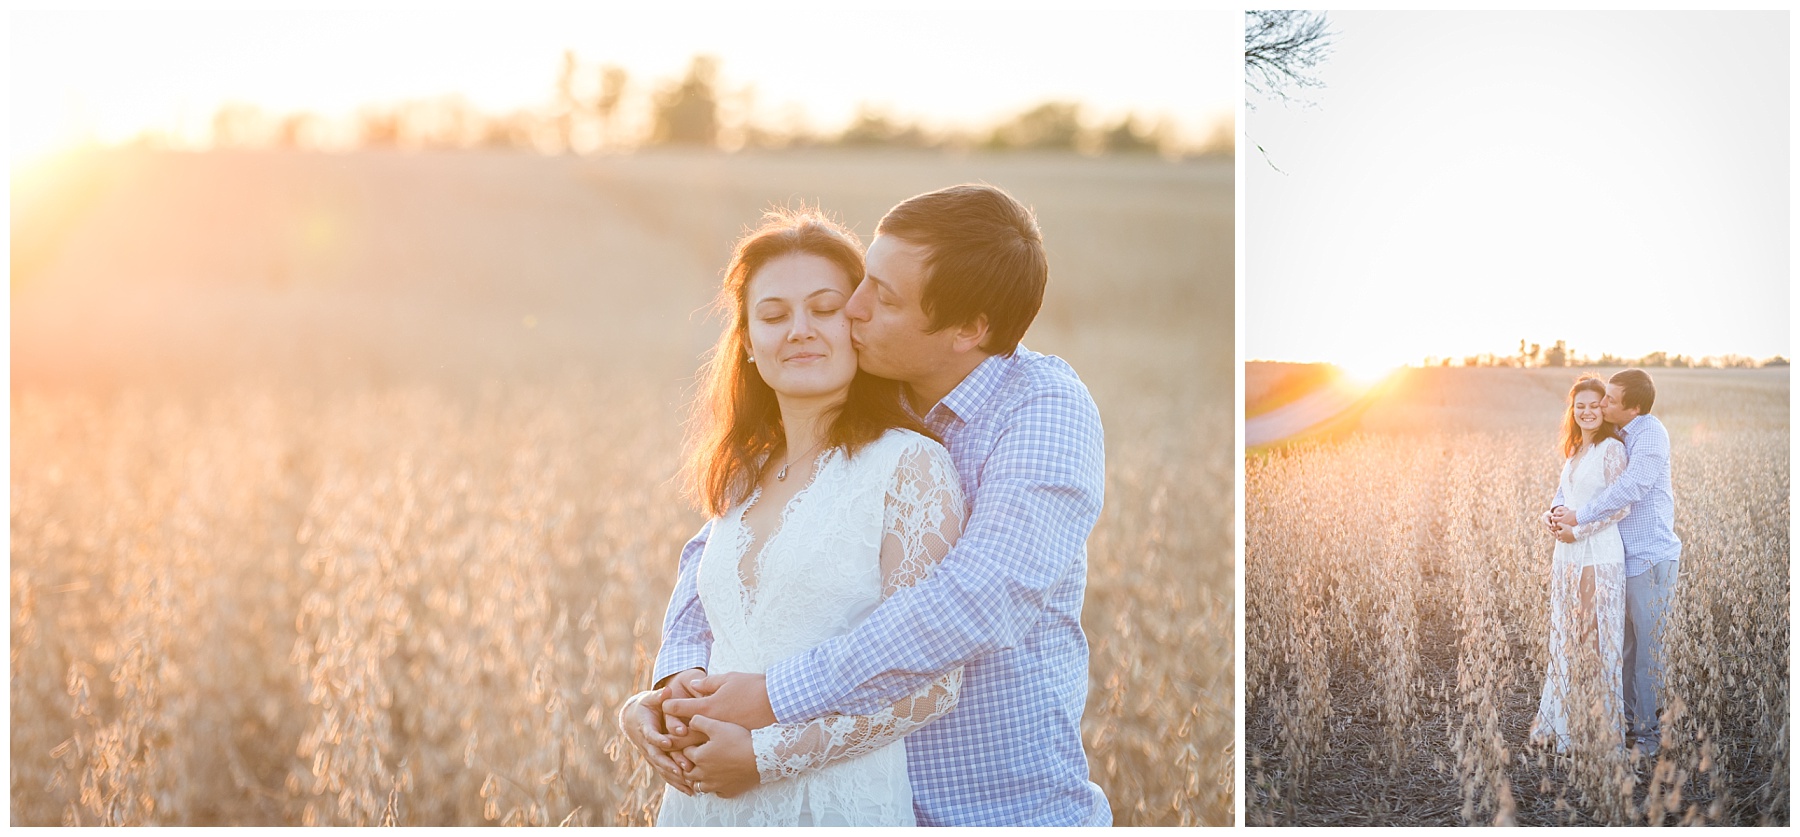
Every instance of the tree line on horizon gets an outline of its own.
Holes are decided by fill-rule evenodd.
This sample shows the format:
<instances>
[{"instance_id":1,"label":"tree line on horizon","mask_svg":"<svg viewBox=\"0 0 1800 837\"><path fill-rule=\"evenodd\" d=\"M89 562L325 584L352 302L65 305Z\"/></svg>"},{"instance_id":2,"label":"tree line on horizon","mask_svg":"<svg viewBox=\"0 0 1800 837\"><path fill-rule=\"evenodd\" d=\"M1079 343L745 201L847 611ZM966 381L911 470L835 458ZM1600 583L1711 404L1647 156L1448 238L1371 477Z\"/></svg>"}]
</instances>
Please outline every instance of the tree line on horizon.
<instances>
[{"instance_id":1,"label":"tree line on horizon","mask_svg":"<svg viewBox=\"0 0 1800 837\"><path fill-rule=\"evenodd\" d=\"M1214 126L1210 136L1197 147L1183 145L1168 122L1128 114L1112 122L1091 121L1078 101L1050 100L1031 105L985 127L933 129L872 104L861 104L847 126L833 131L810 126L805 113L791 107L773 115L758 107L754 86L730 88L721 81L718 59L696 54L680 78L638 82L623 67L607 64L589 65L567 50L548 104L496 114L483 112L457 94L360 108L348 123L305 112L274 114L242 101L223 104L212 116L207 141L211 148L280 148L302 150L361 148L394 148L410 150L516 149L548 154L618 152L661 147L725 149L892 148L946 151L1059 151L1089 154L1160 154L1168 156L1229 156L1235 152L1235 128L1228 121ZM166 137L148 134L139 143L153 147L170 145Z\"/></svg>"},{"instance_id":2,"label":"tree line on horizon","mask_svg":"<svg viewBox=\"0 0 1800 837\"><path fill-rule=\"evenodd\" d=\"M1510 355L1486 353L1459 358L1427 356L1423 366L1508 367L1523 368L1558 367L1712 368L1743 368L1786 367L1790 361L1780 355L1760 360L1737 354L1713 355L1695 357L1658 351L1634 359L1603 353L1597 357L1574 353L1564 340L1557 340L1548 347L1521 339L1517 352Z\"/></svg>"}]
</instances>

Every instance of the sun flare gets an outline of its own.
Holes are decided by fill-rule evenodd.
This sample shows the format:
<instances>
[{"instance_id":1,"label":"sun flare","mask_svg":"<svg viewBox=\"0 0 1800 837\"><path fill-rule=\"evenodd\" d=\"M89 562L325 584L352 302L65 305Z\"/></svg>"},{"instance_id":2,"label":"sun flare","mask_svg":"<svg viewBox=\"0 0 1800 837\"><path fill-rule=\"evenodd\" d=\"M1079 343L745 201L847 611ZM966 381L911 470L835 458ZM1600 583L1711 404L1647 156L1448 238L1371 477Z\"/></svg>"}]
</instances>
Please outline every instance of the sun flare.
<instances>
[{"instance_id":1,"label":"sun flare","mask_svg":"<svg viewBox=\"0 0 1800 837\"><path fill-rule=\"evenodd\" d=\"M1345 380L1363 388L1371 388L1384 381L1396 371L1400 365L1374 359L1365 358L1356 360L1334 362L1333 365L1339 369Z\"/></svg>"}]
</instances>

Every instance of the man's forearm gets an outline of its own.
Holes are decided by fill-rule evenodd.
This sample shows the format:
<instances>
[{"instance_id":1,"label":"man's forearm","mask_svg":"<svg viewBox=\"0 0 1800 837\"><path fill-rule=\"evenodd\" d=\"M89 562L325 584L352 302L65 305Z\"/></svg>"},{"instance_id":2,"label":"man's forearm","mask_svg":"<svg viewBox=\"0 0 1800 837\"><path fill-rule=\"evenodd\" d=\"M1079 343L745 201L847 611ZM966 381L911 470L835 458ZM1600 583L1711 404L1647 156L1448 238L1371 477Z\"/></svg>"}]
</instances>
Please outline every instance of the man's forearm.
<instances>
[{"instance_id":1,"label":"man's forearm","mask_svg":"<svg viewBox=\"0 0 1800 837\"><path fill-rule=\"evenodd\" d=\"M1645 450L1639 455L1632 458L1619 478L1582 507L1574 510L1577 522L1584 522L1610 516L1642 499L1656 481L1659 474L1667 469L1668 454L1666 447L1659 450Z\"/></svg>"},{"instance_id":2,"label":"man's forearm","mask_svg":"<svg viewBox=\"0 0 1800 837\"><path fill-rule=\"evenodd\" d=\"M1057 554L1043 533L1051 529L1002 513L1012 532L1035 532L1041 537L1004 538L971 529L951 551L935 573L916 586L899 590L851 633L829 639L814 648L773 664L767 671L768 698L777 719L784 723L800 722L826 714L866 714L920 688L944 671L1017 644L1042 617L1050 591L1085 557L1085 535L1098 515L1097 491L1085 506L1067 506L1034 517L1041 520L1060 520L1084 533L1080 538L1069 537L1077 551Z\"/></svg>"},{"instance_id":3,"label":"man's forearm","mask_svg":"<svg viewBox=\"0 0 1800 837\"><path fill-rule=\"evenodd\" d=\"M665 644L659 651L652 673L653 679L652 688L659 688L665 685L671 677L680 672L695 669L705 670L709 662L710 652L710 643L690 640L665 639Z\"/></svg>"}]
</instances>

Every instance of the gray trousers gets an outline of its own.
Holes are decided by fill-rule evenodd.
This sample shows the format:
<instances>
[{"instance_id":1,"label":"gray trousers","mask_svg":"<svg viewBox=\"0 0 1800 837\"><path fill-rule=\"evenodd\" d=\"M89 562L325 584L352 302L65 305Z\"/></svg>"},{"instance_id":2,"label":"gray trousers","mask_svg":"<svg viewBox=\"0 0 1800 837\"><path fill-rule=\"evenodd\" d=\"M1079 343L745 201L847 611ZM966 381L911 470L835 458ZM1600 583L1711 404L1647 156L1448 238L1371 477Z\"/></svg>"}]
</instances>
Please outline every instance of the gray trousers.
<instances>
[{"instance_id":1,"label":"gray trousers","mask_svg":"<svg viewBox=\"0 0 1800 837\"><path fill-rule=\"evenodd\" d=\"M1622 654L1623 672L1623 693L1628 737L1652 749L1660 742L1660 723L1658 715L1658 696L1662 682L1664 657L1661 634L1678 575L1678 559L1654 564L1644 573L1626 579L1625 620Z\"/></svg>"}]
</instances>

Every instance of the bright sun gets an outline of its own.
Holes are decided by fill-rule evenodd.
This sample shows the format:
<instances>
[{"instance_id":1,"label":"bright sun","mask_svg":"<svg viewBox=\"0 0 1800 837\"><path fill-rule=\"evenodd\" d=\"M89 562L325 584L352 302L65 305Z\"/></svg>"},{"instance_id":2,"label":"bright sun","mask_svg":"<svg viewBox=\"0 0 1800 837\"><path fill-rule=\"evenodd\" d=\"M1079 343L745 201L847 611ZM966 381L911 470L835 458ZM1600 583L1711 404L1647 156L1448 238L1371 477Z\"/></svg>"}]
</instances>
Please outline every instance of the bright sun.
<instances>
[{"instance_id":1,"label":"bright sun","mask_svg":"<svg viewBox=\"0 0 1800 837\"><path fill-rule=\"evenodd\" d=\"M1335 361L1333 365L1337 367L1348 380L1365 388L1373 386L1383 381L1398 368L1398 364L1374 358L1365 357L1356 359Z\"/></svg>"}]
</instances>

